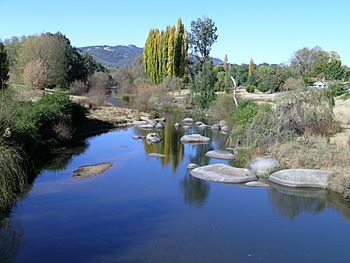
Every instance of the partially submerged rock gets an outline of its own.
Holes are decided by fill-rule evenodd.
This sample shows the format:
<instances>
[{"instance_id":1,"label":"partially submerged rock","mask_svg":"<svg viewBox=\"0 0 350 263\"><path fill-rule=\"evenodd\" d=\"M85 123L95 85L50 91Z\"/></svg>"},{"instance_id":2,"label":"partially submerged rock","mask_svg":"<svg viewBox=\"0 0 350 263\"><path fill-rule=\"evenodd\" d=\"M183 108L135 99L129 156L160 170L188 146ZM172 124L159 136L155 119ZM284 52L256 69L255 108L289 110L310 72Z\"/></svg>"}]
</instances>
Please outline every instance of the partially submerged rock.
<instances>
[{"instance_id":1,"label":"partially submerged rock","mask_svg":"<svg viewBox=\"0 0 350 263\"><path fill-rule=\"evenodd\" d=\"M195 123L196 126L200 126L205 125L203 122L199 121Z\"/></svg>"},{"instance_id":2,"label":"partially submerged rock","mask_svg":"<svg viewBox=\"0 0 350 263\"><path fill-rule=\"evenodd\" d=\"M280 164L278 160L272 158L268 158L258 157L249 162L246 168L250 174L257 176L258 178L263 177L267 177L272 173L279 170L280 168Z\"/></svg>"},{"instance_id":3,"label":"partially submerged rock","mask_svg":"<svg viewBox=\"0 0 350 263\"><path fill-rule=\"evenodd\" d=\"M147 142L152 143L159 143L162 139L162 137L156 133L150 133L148 134L147 134L146 138Z\"/></svg>"},{"instance_id":4,"label":"partially submerged rock","mask_svg":"<svg viewBox=\"0 0 350 263\"><path fill-rule=\"evenodd\" d=\"M221 128L219 124L213 124L211 127L212 130L220 130Z\"/></svg>"},{"instance_id":5,"label":"partially submerged rock","mask_svg":"<svg viewBox=\"0 0 350 263\"><path fill-rule=\"evenodd\" d=\"M191 163L187 165L187 169L191 170L199 167L199 165L194 163Z\"/></svg>"},{"instance_id":6,"label":"partially submerged rock","mask_svg":"<svg viewBox=\"0 0 350 263\"><path fill-rule=\"evenodd\" d=\"M227 151L219 150L211 150L206 153L206 156L210 158L220 159L227 160L231 160L235 159L235 155Z\"/></svg>"},{"instance_id":7,"label":"partially submerged rock","mask_svg":"<svg viewBox=\"0 0 350 263\"><path fill-rule=\"evenodd\" d=\"M227 183L243 183L257 180L258 179L254 176L247 175L245 169L241 168L237 168L224 164L211 164L213 165L208 165L196 168L190 171L190 174L195 177L200 179L218 182Z\"/></svg>"},{"instance_id":8,"label":"partially submerged rock","mask_svg":"<svg viewBox=\"0 0 350 263\"><path fill-rule=\"evenodd\" d=\"M160 122L156 124L155 128L158 129L164 129L164 124L161 122Z\"/></svg>"},{"instance_id":9,"label":"partially submerged rock","mask_svg":"<svg viewBox=\"0 0 350 263\"><path fill-rule=\"evenodd\" d=\"M221 128L221 132L224 133L229 133L230 132L230 128L227 126L222 126Z\"/></svg>"},{"instance_id":10,"label":"partially submerged rock","mask_svg":"<svg viewBox=\"0 0 350 263\"><path fill-rule=\"evenodd\" d=\"M185 124L191 125L193 123L193 119L191 118L186 118L182 120L182 123Z\"/></svg>"},{"instance_id":11,"label":"partially submerged rock","mask_svg":"<svg viewBox=\"0 0 350 263\"><path fill-rule=\"evenodd\" d=\"M160 158L166 157L166 155L158 153L150 153L146 156L151 157L162 157Z\"/></svg>"},{"instance_id":12,"label":"partially submerged rock","mask_svg":"<svg viewBox=\"0 0 350 263\"><path fill-rule=\"evenodd\" d=\"M139 139L143 139L146 137L144 136L134 135L133 134L132 139L136 139L134 140Z\"/></svg>"},{"instance_id":13,"label":"partially submerged rock","mask_svg":"<svg viewBox=\"0 0 350 263\"><path fill-rule=\"evenodd\" d=\"M179 129L180 128L180 124L179 123L175 123L174 126L175 129Z\"/></svg>"},{"instance_id":14,"label":"partially submerged rock","mask_svg":"<svg viewBox=\"0 0 350 263\"><path fill-rule=\"evenodd\" d=\"M260 181L250 181L252 182L247 182L245 185L252 187L266 187L264 188L270 187L270 185L262 182Z\"/></svg>"},{"instance_id":15,"label":"partially submerged rock","mask_svg":"<svg viewBox=\"0 0 350 263\"><path fill-rule=\"evenodd\" d=\"M193 134L191 135L185 135L181 137L180 141L183 143L203 144L206 144L210 142L210 138L203 136L199 134Z\"/></svg>"},{"instance_id":16,"label":"partially submerged rock","mask_svg":"<svg viewBox=\"0 0 350 263\"><path fill-rule=\"evenodd\" d=\"M147 129L145 130L150 129L154 129L155 127L155 125L153 124L143 124L138 126L137 127L137 128L142 129Z\"/></svg>"},{"instance_id":17,"label":"partially submerged rock","mask_svg":"<svg viewBox=\"0 0 350 263\"><path fill-rule=\"evenodd\" d=\"M146 121L135 121L137 120L133 121L133 125L137 127L141 125L145 125L149 123Z\"/></svg>"},{"instance_id":18,"label":"partially submerged rock","mask_svg":"<svg viewBox=\"0 0 350 263\"><path fill-rule=\"evenodd\" d=\"M73 172L73 176L79 178L86 178L90 177L95 176L102 173L107 170L112 166L112 163L108 162L104 162L104 163L95 164L91 165L80 166L78 169Z\"/></svg>"},{"instance_id":19,"label":"partially submerged rock","mask_svg":"<svg viewBox=\"0 0 350 263\"><path fill-rule=\"evenodd\" d=\"M289 169L287 170L283 170L275 172L269 176L269 180L277 184L278 184L290 187L303 187L308 188L306 187L317 188L326 188L328 184L328 180L331 174L331 172L323 170L311 169Z\"/></svg>"}]
</instances>

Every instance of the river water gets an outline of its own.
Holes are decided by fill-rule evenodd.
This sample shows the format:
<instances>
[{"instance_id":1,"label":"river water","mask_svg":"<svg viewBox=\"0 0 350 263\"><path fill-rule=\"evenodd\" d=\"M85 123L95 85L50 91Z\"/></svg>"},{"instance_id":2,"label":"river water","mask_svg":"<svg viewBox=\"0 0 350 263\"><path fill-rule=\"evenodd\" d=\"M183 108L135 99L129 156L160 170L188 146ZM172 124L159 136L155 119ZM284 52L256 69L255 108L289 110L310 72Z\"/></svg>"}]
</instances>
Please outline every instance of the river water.
<instances>
[{"instance_id":1,"label":"river water","mask_svg":"<svg viewBox=\"0 0 350 263\"><path fill-rule=\"evenodd\" d=\"M141 140L132 140L132 134L147 134L134 128L117 130L87 139L83 146L57 154L36 178L28 194L13 207L10 213L1 219L0 246L0 262L233 262L350 262L349 240L350 234L350 207L335 194L312 190L294 190L283 188L252 188L241 185L224 184L202 181L190 176L186 167L190 163L206 164L211 163L228 162L206 158L205 151L212 149L223 149L226 137L208 130L200 132L214 139L207 145L183 145L180 140L184 130L173 130L169 123L161 133L164 139L160 144L151 146ZM72 177L73 171L82 165L92 164L111 161L114 165L104 173L91 178L79 179ZM165 158L146 157L151 152L166 154ZM189 134L195 131L191 129L184 132ZM233 161L232 165L242 165Z\"/></svg>"}]
</instances>

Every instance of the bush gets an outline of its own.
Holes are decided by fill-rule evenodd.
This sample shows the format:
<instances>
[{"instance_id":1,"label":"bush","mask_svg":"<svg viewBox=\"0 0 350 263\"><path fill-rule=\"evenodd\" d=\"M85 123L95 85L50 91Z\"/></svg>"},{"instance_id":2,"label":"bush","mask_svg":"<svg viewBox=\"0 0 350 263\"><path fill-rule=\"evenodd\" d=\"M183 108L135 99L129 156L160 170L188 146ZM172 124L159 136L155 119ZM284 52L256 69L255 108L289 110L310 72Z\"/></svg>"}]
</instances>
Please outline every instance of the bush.
<instances>
[{"instance_id":1,"label":"bush","mask_svg":"<svg viewBox=\"0 0 350 263\"><path fill-rule=\"evenodd\" d=\"M101 72L96 72L91 76L90 83L90 87L87 96L92 104L95 106L100 106L104 104L106 100L107 96L107 89L109 86L109 76L107 73Z\"/></svg>"},{"instance_id":2,"label":"bush","mask_svg":"<svg viewBox=\"0 0 350 263\"><path fill-rule=\"evenodd\" d=\"M254 93L254 92L256 88L254 85L252 85L248 84L245 89L247 89L245 90L249 93Z\"/></svg>"},{"instance_id":3,"label":"bush","mask_svg":"<svg viewBox=\"0 0 350 263\"><path fill-rule=\"evenodd\" d=\"M211 107L210 110L212 118L216 121L225 120L226 122L230 124L232 122L230 114L230 110L228 110L235 106L234 105L232 97L225 93L220 93L215 101Z\"/></svg>"},{"instance_id":4,"label":"bush","mask_svg":"<svg viewBox=\"0 0 350 263\"><path fill-rule=\"evenodd\" d=\"M144 84L137 87L137 95L135 101L135 107L140 110L145 110L143 111L152 110L158 108L163 104L168 103L170 98L167 94L166 90L160 86L153 85L149 84Z\"/></svg>"},{"instance_id":5,"label":"bush","mask_svg":"<svg viewBox=\"0 0 350 263\"><path fill-rule=\"evenodd\" d=\"M305 84L303 80L302 79L298 79L291 77L290 77L283 83L282 87L282 91L283 91L301 90L305 88Z\"/></svg>"},{"instance_id":6,"label":"bush","mask_svg":"<svg viewBox=\"0 0 350 263\"><path fill-rule=\"evenodd\" d=\"M332 99L328 96L327 92L310 90L312 91L294 92L289 92L279 97L275 110L273 111L262 108L258 111L255 105L247 105L240 110L236 110L236 121L242 125L246 124L239 135L237 141L245 145L260 147L267 147L272 145L277 142L284 142L289 141L298 136L320 135L327 136L332 134L339 130L339 123L333 120L333 108Z\"/></svg>"},{"instance_id":7,"label":"bush","mask_svg":"<svg viewBox=\"0 0 350 263\"><path fill-rule=\"evenodd\" d=\"M239 103L238 107L234 107L232 111L231 112L231 118L234 125L245 125L251 123L252 119L256 116L259 110L259 109L267 111L271 109L271 106L267 104L262 104L260 105L252 101L246 100L241 100Z\"/></svg>"},{"instance_id":8,"label":"bush","mask_svg":"<svg viewBox=\"0 0 350 263\"><path fill-rule=\"evenodd\" d=\"M80 80L75 80L70 84L69 89L71 95L75 95L80 96L86 93L87 93L88 89L87 85L82 81Z\"/></svg>"},{"instance_id":9,"label":"bush","mask_svg":"<svg viewBox=\"0 0 350 263\"><path fill-rule=\"evenodd\" d=\"M331 83L328 88L330 92L333 97L337 97L342 95L346 93L347 93L347 89L346 86L338 83Z\"/></svg>"}]
</instances>

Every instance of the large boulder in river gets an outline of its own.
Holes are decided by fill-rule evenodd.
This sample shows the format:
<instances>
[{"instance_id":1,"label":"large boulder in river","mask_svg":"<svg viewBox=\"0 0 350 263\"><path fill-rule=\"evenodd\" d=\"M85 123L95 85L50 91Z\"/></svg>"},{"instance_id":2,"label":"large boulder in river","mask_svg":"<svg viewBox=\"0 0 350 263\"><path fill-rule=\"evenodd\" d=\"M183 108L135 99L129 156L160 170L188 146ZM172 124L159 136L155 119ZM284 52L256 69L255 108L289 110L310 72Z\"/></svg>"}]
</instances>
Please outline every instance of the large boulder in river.
<instances>
[{"instance_id":1,"label":"large boulder in river","mask_svg":"<svg viewBox=\"0 0 350 263\"><path fill-rule=\"evenodd\" d=\"M246 168L250 174L257 176L258 178L263 177L267 177L272 173L280 169L280 165L279 161L272 158L266 158L258 157L249 162Z\"/></svg>"},{"instance_id":2,"label":"large boulder in river","mask_svg":"<svg viewBox=\"0 0 350 263\"><path fill-rule=\"evenodd\" d=\"M161 142L162 139L161 136L156 133L149 133L148 135L147 133L146 140L147 142L153 144L153 143L157 143Z\"/></svg>"},{"instance_id":3,"label":"large boulder in river","mask_svg":"<svg viewBox=\"0 0 350 263\"><path fill-rule=\"evenodd\" d=\"M244 183L257 180L256 176L247 175L246 170L242 168L237 168L224 164L212 164L196 168L190 171L190 174L195 177L200 179L218 182L227 183Z\"/></svg>"},{"instance_id":4,"label":"large boulder in river","mask_svg":"<svg viewBox=\"0 0 350 263\"><path fill-rule=\"evenodd\" d=\"M107 170L112 166L112 163L108 162L104 162L104 163L95 164L91 165L80 166L78 169L73 172L73 176L79 178L85 178L95 176L102 173Z\"/></svg>"},{"instance_id":5,"label":"large boulder in river","mask_svg":"<svg viewBox=\"0 0 350 263\"><path fill-rule=\"evenodd\" d=\"M133 120L133 125L137 127L140 125L145 125L149 123L146 121L139 121L135 120L134 122Z\"/></svg>"},{"instance_id":6,"label":"large boulder in river","mask_svg":"<svg viewBox=\"0 0 350 263\"><path fill-rule=\"evenodd\" d=\"M227 151L219 150L211 150L206 153L206 156L210 158L220 159L227 160L231 160L235 159L235 155Z\"/></svg>"},{"instance_id":7,"label":"large boulder in river","mask_svg":"<svg viewBox=\"0 0 350 263\"><path fill-rule=\"evenodd\" d=\"M199 134L193 134L191 135L185 135L181 137L180 141L183 143L201 144L206 144L210 142L210 138L203 136Z\"/></svg>"},{"instance_id":8,"label":"large boulder in river","mask_svg":"<svg viewBox=\"0 0 350 263\"><path fill-rule=\"evenodd\" d=\"M306 187L319 188L326 188L331 172L323 170L313 169L289 169L287 170L283 170L275 172L269 176L269 180L277 184L290 187L301 187L308 188Z\"/></svg>"}]
</instances>

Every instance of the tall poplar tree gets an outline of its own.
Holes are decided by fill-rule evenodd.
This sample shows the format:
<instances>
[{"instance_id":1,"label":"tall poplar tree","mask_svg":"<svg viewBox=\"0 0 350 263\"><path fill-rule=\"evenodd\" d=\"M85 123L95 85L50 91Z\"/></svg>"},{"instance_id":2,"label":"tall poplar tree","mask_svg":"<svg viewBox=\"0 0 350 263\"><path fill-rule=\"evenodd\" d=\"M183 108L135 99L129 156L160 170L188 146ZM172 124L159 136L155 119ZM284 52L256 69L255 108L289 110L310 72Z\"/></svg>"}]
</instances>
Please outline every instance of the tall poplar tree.
<instances>
[{"instance_id":1,"label":"tall poplar tree","mask_svg":"<svg viewBox=\"0 0 350 263\"><path fill-rule=\"evenodd\" d=\"M143 54L143 60L145 71L150 80L155 83L160 83L167 76L173 76L182 77L184 74L186 65L188 45L187 38L187 34L181 19L178 19L177 28L174 26L168 26L165 31L160 31L157 29L150 30L145 46Z\"/></svg>"},{"instance_id":2,"label":"tall poplar tree","mask_svg":"<svg viewBox=\"0 0 350 263\"><path fill-rule=\"evenodd\" d=\"M253 59L250 59L250 62L248 68L248 77L251 77L254 71L254 63Z\"/></svg>"}]
</instances>

